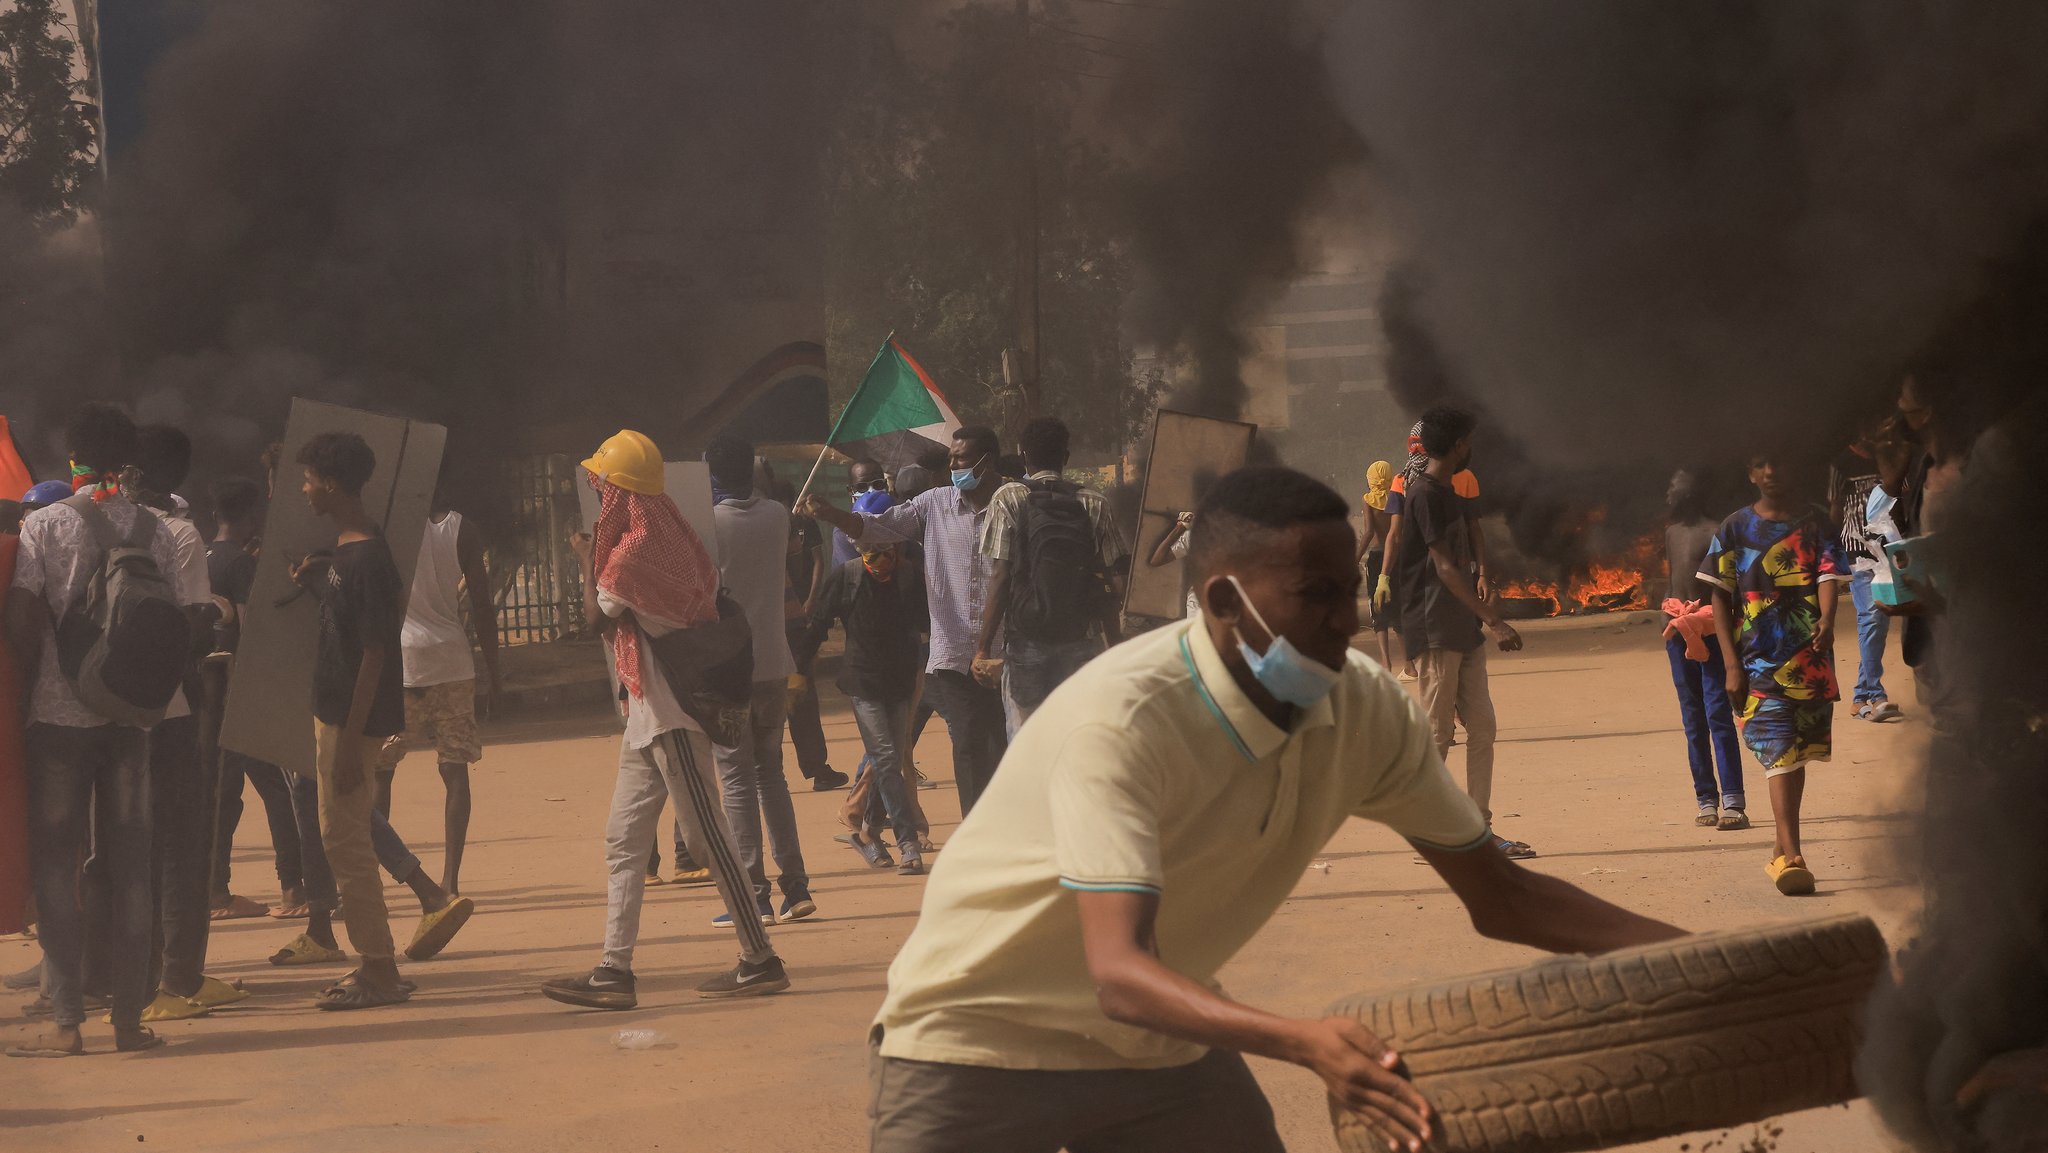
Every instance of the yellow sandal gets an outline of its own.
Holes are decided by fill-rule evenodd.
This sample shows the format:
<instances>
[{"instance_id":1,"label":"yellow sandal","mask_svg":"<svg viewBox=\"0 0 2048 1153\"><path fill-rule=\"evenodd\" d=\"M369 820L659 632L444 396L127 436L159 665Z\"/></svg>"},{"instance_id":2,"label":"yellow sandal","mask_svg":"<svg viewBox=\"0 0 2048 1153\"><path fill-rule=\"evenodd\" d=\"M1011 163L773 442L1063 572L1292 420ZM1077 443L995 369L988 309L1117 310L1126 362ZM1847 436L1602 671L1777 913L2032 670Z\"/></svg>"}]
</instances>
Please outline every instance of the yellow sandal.
<instances>
[{"instance_id":1,"label":"yellow sandal","mask_svg":"<svg viewBox=\"0 0 2048 1153\"><path fill-rule=\"evenodd\" d=\"M1805 865L1802 858L1777 856L1766 866L1766 870L1780 893L1788 896L1811 895L1815 890L1815 879L1813 874Z\"/></svg>"}]
</instances>

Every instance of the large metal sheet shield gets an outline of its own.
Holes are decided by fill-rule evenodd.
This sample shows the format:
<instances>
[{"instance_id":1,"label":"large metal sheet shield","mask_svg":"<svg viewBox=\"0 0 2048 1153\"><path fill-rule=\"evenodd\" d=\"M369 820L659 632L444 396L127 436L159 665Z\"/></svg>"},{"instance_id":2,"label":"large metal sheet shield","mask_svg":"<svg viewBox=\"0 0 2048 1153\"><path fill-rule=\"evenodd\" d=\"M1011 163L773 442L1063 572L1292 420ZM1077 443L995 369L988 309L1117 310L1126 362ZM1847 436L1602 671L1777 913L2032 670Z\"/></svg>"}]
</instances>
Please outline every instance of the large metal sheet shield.
<instances>
[{"instance_id":1,"label":"large metal sheet shield","mask_svg":"<svg viewBox=\"0 0 2048 1153\"><path fill-rule=\"evenodd\" d=\"M295 462L304 443L323 432L352 432L364 438L376 455L377 468L362 494L367 512L382 530L408 590L420 550L447 434L442 426L295 398L290 411L274 493L264 520L261 555L244 617L220 735L221 746L295 772L311 774L314 764L312 685L319 626L317 601L310 595L298 595L286 571L291 559L335 545L334 524L314 515L299 491L301 472Z\"/></svg>"},{"instance_id":2,"label":"large metal sheet shield","mask_svg":"<svg viewBox=\"0 0 2048 1153\"><path fill-rule=\"evenodd\" d=\"M1161 409L1156 415L1141 499L1140 515L1135 538L1135 557L1127 587L1126 615L1178 620L1184 614L1186 583L1181 564L1152 567L1148 560L1180 514L1194 509L1212 481L1246 464L1257 425Z\"/></svg>"}]
</instances>

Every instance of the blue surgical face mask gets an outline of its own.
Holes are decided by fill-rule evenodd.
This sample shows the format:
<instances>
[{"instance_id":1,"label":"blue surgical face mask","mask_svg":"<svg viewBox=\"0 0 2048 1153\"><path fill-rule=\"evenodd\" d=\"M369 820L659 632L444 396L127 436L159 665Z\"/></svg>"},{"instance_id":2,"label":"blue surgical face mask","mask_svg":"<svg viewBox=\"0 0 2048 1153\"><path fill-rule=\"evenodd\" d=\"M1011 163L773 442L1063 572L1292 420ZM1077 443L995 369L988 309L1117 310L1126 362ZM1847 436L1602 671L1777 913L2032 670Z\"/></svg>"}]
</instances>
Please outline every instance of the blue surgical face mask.
<instances>
[{"instance_id":1,"label":"blue surgical face mask","mask_svg":"<svg viewBox=\"0 0 2048 1153\"><path fill-rule=\"evenodd\" d=\"M950 474L953 487L962 492L972 491L979 486L981 479L976 472L982 462L986 460L985 455L982 461L977 461L975 465L965 469L952 469Z\"/></svg>"},{"instance_id":2,"label":"blue surgical face mask","mask_svg":"<svg viewBox=\"0 0 2048 1153\"><path fill-rule=\"evenodd\" d=\"M1326 698L1337 684L1342 673L1299 651L1289 640L1270 629L1235 576L1230 574L1227 578L1237 590L1246 610L1272 640L1263 654L1254 651L1235 627L1239 649L1255 679L1278 700L1300 708L1307 708Z\"/></svg>"}]
</instances>

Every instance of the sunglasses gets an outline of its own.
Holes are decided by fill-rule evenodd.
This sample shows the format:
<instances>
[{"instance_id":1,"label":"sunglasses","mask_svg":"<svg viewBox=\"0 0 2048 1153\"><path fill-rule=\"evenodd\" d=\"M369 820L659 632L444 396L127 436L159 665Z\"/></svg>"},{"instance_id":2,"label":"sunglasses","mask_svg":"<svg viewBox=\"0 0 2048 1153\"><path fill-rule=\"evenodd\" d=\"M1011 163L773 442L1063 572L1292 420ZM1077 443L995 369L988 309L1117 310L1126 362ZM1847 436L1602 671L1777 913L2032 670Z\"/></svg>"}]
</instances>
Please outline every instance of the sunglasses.
<instances>
[{"instance_id":1,"label":"sunglasses","mask_svg":"<svg viewBox=\"0 0 2048 1153\"><path fill-rule=\"evenodd\" d=\"M864 492L874 491L878 492L887 491L887 481L875 481L863 483L854 483L849 486L850 491L857 494Z\"/></svg>"}]
</instances>

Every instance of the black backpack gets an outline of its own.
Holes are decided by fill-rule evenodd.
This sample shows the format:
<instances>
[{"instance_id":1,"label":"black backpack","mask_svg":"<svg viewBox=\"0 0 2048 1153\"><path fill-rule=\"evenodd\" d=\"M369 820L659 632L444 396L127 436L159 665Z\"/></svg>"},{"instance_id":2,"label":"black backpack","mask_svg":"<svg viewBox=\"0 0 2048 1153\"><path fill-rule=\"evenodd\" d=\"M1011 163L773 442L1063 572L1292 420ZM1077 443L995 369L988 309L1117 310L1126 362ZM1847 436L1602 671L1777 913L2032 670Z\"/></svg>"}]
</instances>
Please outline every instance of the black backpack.
<instances>
[{"instance_id":1,"label":"black backpack","mask_svg":"<svg viewBox=\"0 0 2048 1153\"><path fill-rule=\"evenodd\" d=\"M682 708L701 725L716 746L736 748L748 723L753 677L752 632L742 606L722 587L716 599L718 618L656 637L641 633L666 676Z\"/></svg>"},{"instance_id":2,"label":"black backpack","mask_svg":"<svg viewBox=\"0 0 2048 1153\"><path fill-rule=\"evenodd\" d=\"M1102 562L1093 521L1078 495L1079 487L1063 480L1022 481L1029 490L1018 510L1018 550L1011 562L1005 629L1022 639L1052 643L1084 640L1092 624L1104 615L1112 599L1109 577Z\"/></svg>"},{"instance_id":3,"label":"black backpack","mask_svg":"<svg viewBox=\"0 0 2048 1153\"><path fill-rule=\"evenodd\" d=\"M81 516L102 556L81 600L72 606L56 629L60 668L87 709L117 724L145 728L158 723L188 668L192 633L167 576L159 568L149 547L159 527L155 513L138 505L135 525L125 540L88 493L61 501Z\"/></svg>"}]
</instances>

